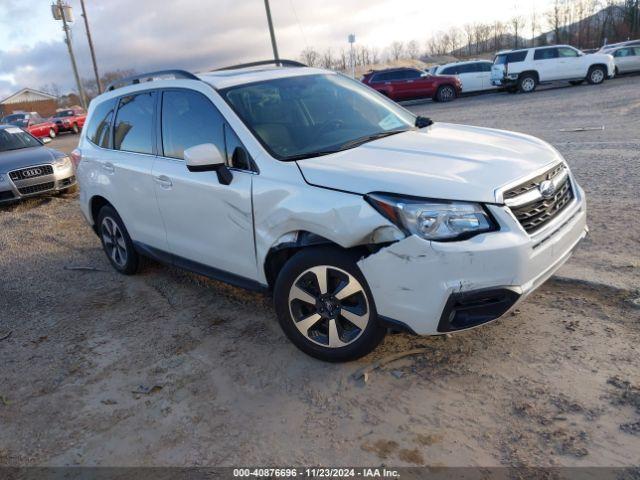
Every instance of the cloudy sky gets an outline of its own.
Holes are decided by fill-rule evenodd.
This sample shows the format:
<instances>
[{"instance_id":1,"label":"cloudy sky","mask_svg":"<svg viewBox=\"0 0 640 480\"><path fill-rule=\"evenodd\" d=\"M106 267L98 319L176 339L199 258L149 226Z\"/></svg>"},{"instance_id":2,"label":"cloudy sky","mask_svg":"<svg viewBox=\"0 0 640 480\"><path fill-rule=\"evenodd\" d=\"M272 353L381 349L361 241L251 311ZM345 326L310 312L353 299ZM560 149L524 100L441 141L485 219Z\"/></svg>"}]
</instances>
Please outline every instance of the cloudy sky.
<instances>
[{"instance_id":1,"label":"cloudy sky","mask_svg":"<svg viewBox=\"0 0 640 480\"><path fill-rule=\"evenodd\" d=\"M161 68L184 68L196 71L251 60L270 58L271 53L263 0L85 0L100 70L133 69L139 72ZM304 46L339 49L345 45L348 33L355 33L358 42L382 49L395 40L418 40L421 44L435 32L466 23L508 19L518 13L527 17L534 8L540 13L548 7L548 0L271 0L271 6L281 57L297 59ZM64 93L74 86L70 63L63 40L61 23L51 19L50 0L0 0L0 99L23 87L39 88L55 82ZM87 43L78 0L69 0L77 20L73 25L73 43L81 76L90 77L92 73Z\"/></svg>"}]
</instances>

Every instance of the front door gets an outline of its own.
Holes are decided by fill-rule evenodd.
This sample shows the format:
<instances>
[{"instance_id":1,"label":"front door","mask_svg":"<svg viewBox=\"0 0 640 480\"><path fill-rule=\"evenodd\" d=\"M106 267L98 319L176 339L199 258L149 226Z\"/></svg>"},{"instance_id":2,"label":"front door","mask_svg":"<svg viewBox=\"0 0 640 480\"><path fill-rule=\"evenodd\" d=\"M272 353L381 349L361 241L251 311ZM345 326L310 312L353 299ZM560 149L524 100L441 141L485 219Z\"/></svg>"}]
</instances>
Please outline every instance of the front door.
<instances>
[{"instance_id":1,"label":"front door","mask_svg":"<svg viewBox=\"0 0 640 480\"><path fill-rule=\"evenodd\" d=\"M161 120L161 150L153 169L157 200L165 226L170 253L177 255L177 262L190 261L194 270L201 270L202 266L217 270L217 274L223 276L227 273L253 280L257 278L254 242L252 198L252 184L254 173L248 170L233 169L233 179L229 185L220 184L216 172L192 172L188 170L183 159L184 149L200 144L213 143L224 155L233 132L227 129L226 142L224 119L211 101L204 94L190 90L170 89L162 91L160 122Z\"/></svg>"},{"instance_id":2,"label":"front door","mask_svg":"<svg viewBox=\"0 0 640 480\"><path fill-rule=\"evenodd\" d=\"M584 63L577 50L567 47L558 47L558 59L561 69L561 78L584 78L587 72L582 70Z\"/></svg>"}]
</instances>

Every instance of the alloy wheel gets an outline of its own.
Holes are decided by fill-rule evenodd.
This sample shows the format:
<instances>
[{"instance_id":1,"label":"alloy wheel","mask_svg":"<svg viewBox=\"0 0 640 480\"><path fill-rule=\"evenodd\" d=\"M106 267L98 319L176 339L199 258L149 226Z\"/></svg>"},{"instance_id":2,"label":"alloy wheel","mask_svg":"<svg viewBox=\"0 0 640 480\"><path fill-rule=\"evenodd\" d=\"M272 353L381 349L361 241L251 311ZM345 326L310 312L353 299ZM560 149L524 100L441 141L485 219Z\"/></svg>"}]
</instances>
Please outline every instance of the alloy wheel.
<instances>
[{"instance_id":1,"label":"alloy wheel","mask_svg":"<svg viewBox=\"0 0 640 480\"><path fill-rule=\"evenodd\" d=\"M111 217L105 217L102 222L101 227L101 234L105 250L107 254L116 265L121 268L125 268L128 257L126 242L122 233L116 222Z\"/></svg>"},{"instance_id":2,"label":"alloy wheel","mask_svg":"<svg viewBox=\"0 0 640 480\"><path fill-rule=\"evenodd\" d=\"M288 299L290 313L297 330L310 341L324 347L339 348L350 344L360 337L369 323L370 311L367 295L362 285L354 276L342 269L333 266L321 265L307 269L298 276L291 286Z\"/></svg>"},{"instance_id":3,"label":"alloy wheel","mask_svg":"<svg viewBox=\"0 0 640 480\"><path fill-rule=\"evenodd\" d=\"M591 74L591 81L594 83L598 83L602 82L604 78L604 74L602 70L600 69L594 69Z\"/></svg>"},{"instance_id":4,"label":"alloy wheel","mask_svg":"<svg viewBox=\"0 0 640 480\"><path fill-rule=\"evenodd\" d=\"M527 77L522 82L522 90L525 92L532 92L535 87L535 82L533 78Z\"/></svg>"},{"instance_id":5,"label":"alloy wheel","mask_svg":"<svg viewBox=\"0 0 640 480\"><path fill-rule=\"evenodd\" d=\"M446 86L448 87L443 87L441 91L441 100L445 102L451 100L455 95L453 88Z\"/></svg>"},{"instance_id":6,"label":"alloy wheel","mask_svg":"<svg viewBox=\"0 0 640 480\"><path fill-rule=\"evenodd\" d=\"M56 137L56 133L54 129L53 128L49 130L49 137L53 139L54 138Z\"/></svg>"}]
</instances>

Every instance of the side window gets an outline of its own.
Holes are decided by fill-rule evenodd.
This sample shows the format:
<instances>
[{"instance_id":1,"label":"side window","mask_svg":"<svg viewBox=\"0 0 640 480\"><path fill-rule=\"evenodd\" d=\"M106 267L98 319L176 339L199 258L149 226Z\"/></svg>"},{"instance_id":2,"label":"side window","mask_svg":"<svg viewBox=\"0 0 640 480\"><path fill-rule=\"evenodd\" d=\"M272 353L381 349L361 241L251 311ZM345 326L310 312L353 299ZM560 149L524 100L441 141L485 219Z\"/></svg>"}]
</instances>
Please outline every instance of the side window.
<instances>
[{"instance_id":1,"label":"side window","mask_svg":"<svg viewBox=\"0 0 640 480\"><path fill-rule=\"evenodd\" d=\"M153 126L155 98L156 92L145 92L126 96L120 98L115 122L114 133L114 142L113 149L137 153L153 154Z\"/></svg>"},{"instance_id":2,"label":"side window","mask_svg":"<svg viewBox=\"0 0 640 480\"><path fill-rule=\"evenodd\" d=\"M636 47L634 48L635 56L640 56L640 47Z\"/></svg>"},{"instance_id":3,"label":"side window","mask_svg":"<svg viewBox=\"0 0 640 480\"><path fill-rule=\"evenodd\" d=\"M86 138L92 143L103 148L110 148L110 129L116 102L112 99L103 102L96 107L88 124L84 128L86 132Z\"/></svg>"},{"instance_id":4,"label":"side window","mask_svg":"<svg viewBox=\"0 0 640 480\"><path fill-rule=\"evenodd\" d=\"M513 52L507 54L507 63L515 63L524 61L527 55L528 51L524 49L524 51Z\"/></svg>"},{"instance_id":5,"label":"side window","mask_svg":"<svg viewBox=\"0 0 640 480\"><path fill-rule=\"evenodd\" d=\"M162 94L162 141L164 156L173 158L184 159L184 150L194 146L206 143L214 144L224 156L225 148L223 126L223 118L211 101L201 94L193 91L183 90L168 90Z\"/></svg>"},{"instance_id":6,"label":"side window","mask_svg":"<svg viewBox=\"0 0 640 480\"><path fill-rule=\"evenodd\" d=\"M386 73L379 73L373 76L372 82L376 83L377 82L383 82L387 81L388 77L388 74Z\"/></svg>"},{"instance_id":7,"label":"side window","mask_svg":"<svg viewBox=\"0 0 640 480\"><path fill-rule=\"evenodd\" d=\"M557 49L558 51L558 56L561 57L578 57L578 52L572 49L564 47L562 47Z\"/></svg>"},{"instance_id":8,"label":"side window","mask_svg":"<svg viewBox=\"0 0 640 480\"><path fill-rule=\"evenodd\" d=\"M404 74L404 78L409 80L416 79L420 78L421 74L421 72L416 70L406 70Z\"/></svg>"},{"instance_id":9,"label":"side window","mask_svg":"<svg viewBox=\"0 0 640 480\"><path fill-rule=\"evenodd\" d=\"M491 72L492 66L493 65L489 62L484 62L480 64L480 71L483 72Z\"/></svg>"},{"instance_id":10,"label":"side window","mask_svg":"<svg viewBox=\"0 0 640 480\"><path fill-rule=\"evenodd\" d=\"M457 75L458 73L458 67L447 67L440 73L443 75Z\"/></svg>"},{"instance_id":11,"label":"side window","mask_svg":"<svg viewBox=\"0 0 640 480\"><path fill-rule=\"evenodd\" d=\"M226 153L226 162L228 166L244 170L252 170L251 163L245 148L231 127L225 123L224 126ZM241 150L245 153L240 153Z\"/></svg>"},{"instance_id":12,"label":"side window","mask_svg":"<svg viewBox=\"0 0 640 480\"><path fill-rule=\"evenodd\" d=\"M534 56L534 60L544 60L553 59L558 57L558 52L556 48L546 48L544 49L536 49Z\"/></svg>"}]
</instances>

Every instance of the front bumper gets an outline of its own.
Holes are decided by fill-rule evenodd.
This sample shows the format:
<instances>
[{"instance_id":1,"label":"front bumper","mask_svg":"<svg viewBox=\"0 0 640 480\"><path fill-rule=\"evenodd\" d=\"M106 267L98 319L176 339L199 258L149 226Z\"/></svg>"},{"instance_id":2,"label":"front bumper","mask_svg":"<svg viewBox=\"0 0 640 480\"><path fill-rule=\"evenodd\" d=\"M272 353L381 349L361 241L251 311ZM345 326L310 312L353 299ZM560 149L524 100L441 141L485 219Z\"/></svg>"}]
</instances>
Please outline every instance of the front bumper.
<instances>
[{"instance_id":1,"label":"front bumper","mask_svg":"<svg viewBox=\"0 0 640 480\"><path fill-rule=\"evenodd\" d=\"M52 167L52 173L31 178L16 180L12 180L9 174L2 174L3 179L0 183L0 203L10 202L19 200L33 196L48 193L53 193L70 188L77 183L73 164L69 164L61 168Z\"/></svg>"},{"instance_id":2,"label":"front bumper","mask_svg":"<svg viewBox=\"0 0 640 480\"><path fill-rule=\"evenodd\" d=\"M586 205L583 191L574 182L575 200L544 229L532 235L525 232L506 206L493 205L488 207L501 226L500 231L479 235L468 240L456 242L428 242L416 236L410 236L360 260L358 264L369 284L379 315L391 324L401 325L418 334L437 334L474 327L500 317L537 288L565 263L574 249L587 233L586 220Z\"/></svg>"}]
</instances>

